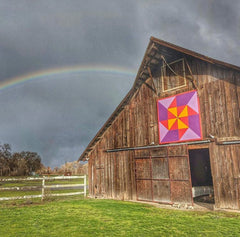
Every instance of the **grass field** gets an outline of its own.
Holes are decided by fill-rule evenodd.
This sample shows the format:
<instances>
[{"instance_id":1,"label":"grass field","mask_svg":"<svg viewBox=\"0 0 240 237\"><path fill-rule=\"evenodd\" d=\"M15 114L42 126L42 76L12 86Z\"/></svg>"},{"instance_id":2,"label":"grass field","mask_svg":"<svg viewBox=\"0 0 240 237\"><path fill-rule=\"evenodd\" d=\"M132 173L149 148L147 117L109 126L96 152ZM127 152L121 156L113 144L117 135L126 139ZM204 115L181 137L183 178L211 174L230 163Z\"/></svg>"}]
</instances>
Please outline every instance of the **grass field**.
<instances>
[{"instance_id":1,"label":"grass field","mask_svg":"<svg viewBox=\"0 0 240 237\"><path fill-rule=\"evenodd\" d=\"M109 200L84 199L76 197L66 199L56 199L42 203L39 201L28 205L23 202L0 202L0 236L19 236L17 237L26 236L92 236L240 236L240 214L223 212L207 212L185 211L165 209L161 209L150 205L138 203Z\"/></svg>"}]
</instances>

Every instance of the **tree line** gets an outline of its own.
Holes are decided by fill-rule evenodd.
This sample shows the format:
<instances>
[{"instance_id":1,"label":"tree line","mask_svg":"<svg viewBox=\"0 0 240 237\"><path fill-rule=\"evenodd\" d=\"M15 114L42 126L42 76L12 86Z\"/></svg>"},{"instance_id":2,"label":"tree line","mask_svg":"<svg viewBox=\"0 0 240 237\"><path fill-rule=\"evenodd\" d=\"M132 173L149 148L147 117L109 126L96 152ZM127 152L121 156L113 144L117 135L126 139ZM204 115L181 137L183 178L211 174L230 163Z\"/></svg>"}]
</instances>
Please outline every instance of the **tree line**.
<instances>
[{"instance_id":1,"label":"tree line","mask_svg":"<svg viewBox=\"0 0 240 237\"><path fill-rule=\"evenodd\" d=\"M67 162L59 167L56 167L52 170L49 171L53 174L64 175L70 174L73 175L83 175L88 174L88 164L81 164L81 163L77 161L72 161L74 162Z\"/></svg>"},{"instance_id":2,"label":"tree line","mask_svg":"<svg viewBox=\"0 0 240 237\"><path fill-rule=\"evenodd\" d=\"M28 151L16 152L14 154L11 150L11 146L9 144L5 144L1 145L0 143L0 176L21 176L30 175L34 172L40 170L43 166L41 162L41 157L35 152Z\"/></svg>"}]
</instances>

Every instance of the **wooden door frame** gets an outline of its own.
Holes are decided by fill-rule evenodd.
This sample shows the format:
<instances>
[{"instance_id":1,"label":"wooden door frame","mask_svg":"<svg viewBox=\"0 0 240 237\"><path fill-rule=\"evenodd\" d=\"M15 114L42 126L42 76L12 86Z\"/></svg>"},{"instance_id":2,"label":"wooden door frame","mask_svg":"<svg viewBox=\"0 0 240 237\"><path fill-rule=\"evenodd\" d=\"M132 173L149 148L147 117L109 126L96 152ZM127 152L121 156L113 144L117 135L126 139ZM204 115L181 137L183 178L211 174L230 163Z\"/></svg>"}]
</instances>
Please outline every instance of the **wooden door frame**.
<instances>
[{"instance_id":1,"label":"wooden door frame","mask_svg":"<svg viewBox=\"0 0 240 237\"><path fill-rule=\"evenodd\" d=\"M188 157L189 155L189 151L194 150L208 149L209 158L210 168L211 175L213 184L212 183L213 188L213 192L215 192L214 183L214 181L212 171L213 169L211 159L210 149L209 144L200 144L196 145L188 145ZM187 160L189 160L189 164L190 178L191 180L191 171L190 162L190 158ZM191 181L191 186L192 184L192 179Z\"/></svg>"}]
</instances>

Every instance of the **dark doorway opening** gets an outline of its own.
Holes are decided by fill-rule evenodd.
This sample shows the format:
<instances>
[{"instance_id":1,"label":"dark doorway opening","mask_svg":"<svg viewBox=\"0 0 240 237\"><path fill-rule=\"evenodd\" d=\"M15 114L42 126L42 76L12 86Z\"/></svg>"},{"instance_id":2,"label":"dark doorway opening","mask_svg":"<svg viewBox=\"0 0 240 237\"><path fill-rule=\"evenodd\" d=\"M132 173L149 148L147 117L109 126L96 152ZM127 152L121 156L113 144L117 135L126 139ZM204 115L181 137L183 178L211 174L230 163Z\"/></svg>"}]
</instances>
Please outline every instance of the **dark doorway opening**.
<instances>
[{"instance_id":1,"label":"dark doorway opening","mask_svg":"<svg viewBox=\"0 0 240 237\"><path fill-rule=\"evenodd\" d=\"M209 155L209 150L207 149L198 149L194 150L190 150L189 152L189 156L191 173L192 186L211 186L213 185L211 171Z\"/></svg>"},{"instance_id":2,"label":"dark doorway opening","mask_svg":"<svg viewBox=\"0 0 240 237\"><path fill-rule=\"evenodd\" d=\"M192 192L194 200L194 202L214 203L213 183L212 178L210 162L209 149L205 148L207 149L199 149L189 150L189 158L191 174L192 188Z\"/></svg>"}]
</instances>

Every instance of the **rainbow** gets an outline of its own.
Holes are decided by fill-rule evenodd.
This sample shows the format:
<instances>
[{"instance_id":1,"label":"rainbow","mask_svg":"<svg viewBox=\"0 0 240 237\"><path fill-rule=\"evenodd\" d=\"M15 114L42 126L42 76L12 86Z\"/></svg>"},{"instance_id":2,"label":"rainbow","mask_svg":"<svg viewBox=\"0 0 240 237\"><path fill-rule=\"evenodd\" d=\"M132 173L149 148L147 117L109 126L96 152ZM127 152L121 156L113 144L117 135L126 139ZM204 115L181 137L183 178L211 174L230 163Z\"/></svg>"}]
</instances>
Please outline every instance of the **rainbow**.
<instances>
[{"instance_id":1,"label":"rainbow","mask_svg":"<svg viewBox=\"0 0 240 237\"><path fill-rule=\"evenodd\" d=\"M0 90L12 87L13 86L21 84L26 82L45 78L45 77L63 75L67 75L75 73L103 73L119 75L131 76L135 76L138 72L131 69L122 67L108 66L95 66L85 65L87 66L82 65L82 66L77 65L75 66L67 66L58 68L54 68L38 71L37 71L19 76L12 78L7 79L1 82L0 83Z\"/></svg>"}]
</instances>

